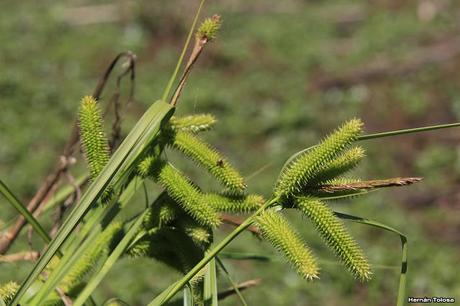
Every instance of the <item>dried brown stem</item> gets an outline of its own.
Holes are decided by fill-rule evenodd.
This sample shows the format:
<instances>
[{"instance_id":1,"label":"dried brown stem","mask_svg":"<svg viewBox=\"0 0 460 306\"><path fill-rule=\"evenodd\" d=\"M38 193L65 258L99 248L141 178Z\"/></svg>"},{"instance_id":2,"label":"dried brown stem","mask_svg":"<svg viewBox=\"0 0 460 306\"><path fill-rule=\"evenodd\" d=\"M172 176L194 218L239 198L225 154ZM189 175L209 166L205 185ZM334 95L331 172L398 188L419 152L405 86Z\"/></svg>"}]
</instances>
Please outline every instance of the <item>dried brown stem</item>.
<instances>
[{"instance_id":1,"label":"dried brown stem","mask_svg":"<svg viewBox=\"0 0 460 306\"><path fill-rule=\"evenodd\" d=\"M20 261L33 261L37 260L40 255L40 253L36 251L24 251L26 252L21 252L8 255L0 255L0 262L5 262L10 263Z\"/></svg>"},{"instance_id":2,"label":"dried brown stem","mask_svg":"<svg viewBox=\"0 0 460 306\"><path fill-rule=\"evenodd\" d=\"M176 106L177 103L185 86L187 80L193 66L199 57L203 50L208 40L207 38L202 38L196 37L194 47L192 51L190 56L183 74L175 91L173 97L171 101L171 105Z\"/></svg>"},{"instance_id":3,"label":"dried brown stem","mask_svg":"<svg viewBox=\"0 0 460 306\"><path fill-rule=\"evenodd\" d=\"M308 186L306 190L311 190L330 193L345 191L362 190L367 190L377 188L395 187L399 187L413 184L418 182L423 179L419 177L411 177L401 178L394 178L379 180L370 180L366 181L356 182L345 184L328 184L317 186Z\"/></svg>"},{"instance_id":4,"label":"dried brown stem","mask_svg":"<svg viewBox=\"0 0 460 306\"><path fill-rule=\"evenodd\" d=\"M130 91L128 95L127 104L131 103L133 99L134 95L135 85L135 60L136 58L134 54L131 55L124 71L118 75L116 82L115 92L112 96L110 105L113 104L114 106L114 113L115 117L114 121L112 125L112 133L110 141L110 147L112 152L117 148L120 142L121 136L121 123L122 119L121 114L120 91L121 83L122 79L128 74L130 75Z\"/></svg>"},{"instance_id":5,"label":"dried brown stem","mask_svg":"<svg viewBox=\"0 0 460 306\"><path fill-rule=\"evenodd\" d=\"M64 291L60 288L58 286L55 290L61 299L64 305L67 306L72 306L73 304L73 303L70 297L66 295Z\"/></svg>"},{"instance_id":6,"label":"dried brown stem","mask_svg":"<svg viewBox=\"0 0 460 306\"><path fill-rule=\"evenodd\" d=\"M237 285L236 288L239 290L237 291L242 291L247 289L251 287L257 286L261 284L262 280L260 278L258 279L254 279L243 282ZM231 295L236 294L236 290L233 287L218 293L218 300L221 300L226 298Z\"/></svg>"},{"instance_id":7,"label":"dried brown stem","mask_svg":"<svg viewBox=\"0 0 460 306\"><path fill-rule=\"evenodd\" d=\"M221 219L224 223L237 227L241 225L244 221L245 220L231 215L225 214L221 214ZM261 239L261 234L257 227L253 226L249 226L246 230L250 232L256 236L257 238Z\"/></svg>"},{"instance_id":8,"label":"dried brown stem","mask_svg":"<svg viewBox=\"0 0 460 306\"><path fill-rule=\"evenodd\" d=\"M177 103L185 86L187 80L192 68L198 59L204 48L207 43L212 40L212 37L203 36L198 33L195 37L195 43L184 71L182 75L178 85L175 91L171 100L171 105L176 106ZM220 21L220 16L215 14L212 18L214 22L219 23Z\"/></svg>"},{"instance_id":9,"label":"dried brown stem","mask_svg":"<svg viewBox=\"0 0 460 306\"><path fill-rule=\"evenodd\" d=\"M29 202L27 206L29 212L34 213L37 209L52 193L55 187L59 182L62 175L64 173L68 170L69 163L69 159L74 152L75 147L79 140L78 126L75 120L70 136L62 154L53 172L48 175L42 183L35 194ZM135 56L131 51L119 53L108 67L98 82L92 96L97 100L99 99L115 66L122 58L126 57L131 62L130 67L134 67ZM19 234L26 223L25 219L20 215L13 226L9 229L7 233L0 237L0 254L5 254ZM131 74L131 79L134 80L134 70ZM121 73L126 75L126 72Z\"/></svg>"}]
</instances>

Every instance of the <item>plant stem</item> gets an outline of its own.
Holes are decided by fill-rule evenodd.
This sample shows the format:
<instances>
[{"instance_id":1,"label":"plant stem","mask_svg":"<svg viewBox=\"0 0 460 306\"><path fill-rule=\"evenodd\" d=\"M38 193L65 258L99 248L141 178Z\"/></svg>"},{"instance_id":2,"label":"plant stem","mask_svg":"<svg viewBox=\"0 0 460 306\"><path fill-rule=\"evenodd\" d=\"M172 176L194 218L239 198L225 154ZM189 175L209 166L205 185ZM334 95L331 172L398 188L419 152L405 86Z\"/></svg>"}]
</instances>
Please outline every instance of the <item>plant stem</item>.
<instances>
[{"instance_id":1,"label":"plant stem","mask_svg":"<svg viewBox=\"0 0 460 306\"><path fill-rule=\"evenodd\" d=\"M177 63L174 71L170 79L169 80L162 97L162 101L166 102L179 71L180 67L181 66L193 34L197 22L203 5L205 1L206 0L201 0L200 4L195 15L193 22L187 37L186 41L179 59Z\"/></svg>"},{"instance_id":2,"label":"plant stem","mask_svg":"<svg viewBox=\"0 0 460 306\"><path fill-rule=\"evenodd\" d=\"M447 124L428 126L415 128L398 130L378 133L364 135L359 137L358 138L359 141L385 137L387 137L406 134L420 132L428 131L447 128L455 127L459 127L460 126L460 122L455 123Z\"/></svg>"},{"instance_id":3,"label":"plant stem","mask_svg":"<svg viewBox=\"0 0 460 306\"><path fill-rule=\"evenodd\" d=\"M215 247L207 253L205 257L180 280L171 287L165 297L160 301L155 300L151 302L148 306L152 306L161 305L167 302L189 282L193 277L196 274L223 249L235 238L254 222L255 217L263 211L278 201L278 199L276 198L266 202L262 207L261 207L251 216L247 219L224 239Z\"/></svg>"},{"instance_id":4,"label":"plant stem","mask_svg":"<svg viewBox=\"0 0 460 306\"><path fill-rule=\"evenodd\" d=\"M171 100L171 105L176 106L178 100L181 94L183 89L185 86L186 81L194 64L195 63L202 52L206 43L207 43L207 39L203 39L197 38L196 37L194 46L191 54L183 74L175 91Z\"/></svg>"}]
</instances>

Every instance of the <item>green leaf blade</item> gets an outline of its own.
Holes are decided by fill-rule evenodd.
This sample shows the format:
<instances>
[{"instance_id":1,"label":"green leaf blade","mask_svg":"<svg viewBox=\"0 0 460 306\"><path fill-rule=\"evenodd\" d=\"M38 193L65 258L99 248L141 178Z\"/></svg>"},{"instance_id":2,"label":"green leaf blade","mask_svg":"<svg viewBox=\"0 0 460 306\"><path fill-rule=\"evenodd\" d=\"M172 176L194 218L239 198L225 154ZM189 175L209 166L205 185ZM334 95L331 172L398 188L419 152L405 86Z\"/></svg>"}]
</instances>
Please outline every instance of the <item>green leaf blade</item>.
<instances>
[{"instance_id":1,"label":"green leaf blade","mask_svg":"<svg viewBox=\"0 0 460 306\"><path fill-rule=\"evenodd\" d=\"M169 118L172 114L173 110L172 106L162 101L157 101L146 112L131 131L96 179L92 183L82 197L63 224L56 236L50 243L48 248L40 258L35 266L21 286L10 305L15 305L21 302L21 298L32 283L38 276L69 236L91 206L95 204L104 191L114 178L128 168L135 159L140 155L147 144L142 142L153 138L159 130L162 123L165 118Z\"/></svg>"}]
</instances>

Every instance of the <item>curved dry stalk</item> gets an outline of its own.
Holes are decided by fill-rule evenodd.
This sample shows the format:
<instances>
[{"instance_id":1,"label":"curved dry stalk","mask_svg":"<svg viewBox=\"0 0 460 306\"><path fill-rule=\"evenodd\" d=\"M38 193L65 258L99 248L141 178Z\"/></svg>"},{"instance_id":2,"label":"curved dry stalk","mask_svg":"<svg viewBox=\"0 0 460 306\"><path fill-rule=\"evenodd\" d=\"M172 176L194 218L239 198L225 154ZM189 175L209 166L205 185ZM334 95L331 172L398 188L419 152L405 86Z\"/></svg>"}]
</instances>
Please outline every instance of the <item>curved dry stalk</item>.
<instances>
[{"instance_id":1,"label":"curved dry stalk","mask_svg":"<svg viewBox=\"0 0 460 306\"><path fill-rule=\"evenodd\" d=\"M423 179L420 177L409 177L401 178L397 177L397 178L384 179L376 180L372 180L353 182L348 183L344 184L324 184L317 186L307 186L306 190L311 190L329 193L348 191L366 190L378 188L395 187L400 187L410 185L421 181Z\"/></svg>"}]
</instances>

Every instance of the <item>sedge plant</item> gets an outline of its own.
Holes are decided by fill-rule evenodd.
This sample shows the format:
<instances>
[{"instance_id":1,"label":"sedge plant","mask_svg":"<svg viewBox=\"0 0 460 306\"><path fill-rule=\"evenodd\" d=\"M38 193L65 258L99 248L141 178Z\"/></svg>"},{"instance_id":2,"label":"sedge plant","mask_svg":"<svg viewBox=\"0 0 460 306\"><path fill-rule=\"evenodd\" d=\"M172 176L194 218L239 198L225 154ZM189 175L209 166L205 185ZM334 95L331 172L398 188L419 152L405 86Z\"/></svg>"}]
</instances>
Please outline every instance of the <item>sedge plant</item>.
<instances>
[{"instance_id":1,"label":"sedge plant","mask_svg":"<svg viewBox=\"0 0 460 306\"><path fill-rule=\"evenodd\" d=\"M363 249L347 229L344 220L356 222L394 232L401 237L403 253L397 305L403 305L405 294L405 280L407 268L407 239L402 233L384 224L358 217L335 212L328 203L336 199L351 198L363 195L380 188L407 185L417 182L420 178L400 178L377 180L361 180L346 176L365 156L365 149L357 143L367 140L395 135L459 126L459 123L366 135L363 131L363 122L359 119L350 119L314 146L300 151L287 160L267 198L257 194L248 193L245 179L226 157L199 135L213 128L217 120L212 114L199 114L180 117L174 116L174 111L191 69L207 43L215 39L221 23L218 15L205 19L196 32L195 27L204 0L200 5L176 68L160 100L152 104L115 151L111 154L110 142L104 132L104 122L99 103L93 96L86 96L81 100L78 119L82 151L87 164L89 183L84 192L53 238L49 238L34 216L30 214L2 182L0 191L40 234L47 246L30 273L21 284L10 282L0 286L0 305L98 305L91 295L118 260L124 256L149 258L163 263L182 274L182 278L174 283L151 301L149 305L165 305L180 291L184 289L184 302L188 305L218 305L217 263L225 270L217 255L236 237L251 226L256 227L263 239L274 247L300 277L308 281L318 281L321 275L321 265L315 252L284 215L283 210L295 210L311 223L325 244L349 273L359 281L368 282L374 273ZM163 153L168 150L174 150L193 162L221 185L220 190L208 190L192 180ZM145 181L151 181L162 189L153 200L149 201L130 218L126 219L123 214L135 195L143 189ZM214 233L224 221L224 214L244 214L248 217L233 231L220 242L214 241ZM195 32L195 43L181 78L177 78L192 37ZM103 305L123 305L121 301L113 299ZM246 303L236 287L234 288L242 303ZM176 91L172 92L172 87L177 83Z\"/></svg>"}]
</instances>

